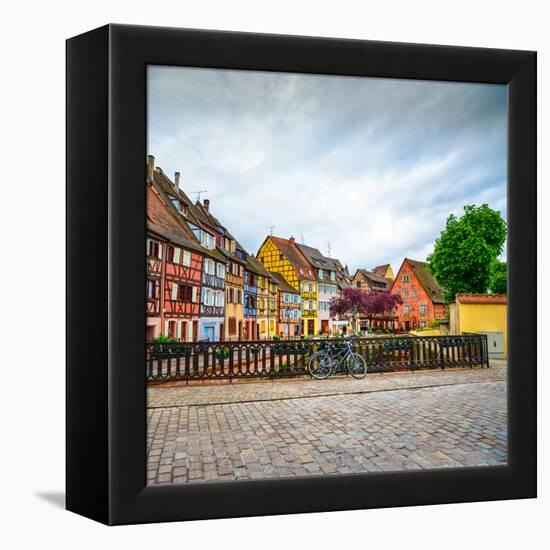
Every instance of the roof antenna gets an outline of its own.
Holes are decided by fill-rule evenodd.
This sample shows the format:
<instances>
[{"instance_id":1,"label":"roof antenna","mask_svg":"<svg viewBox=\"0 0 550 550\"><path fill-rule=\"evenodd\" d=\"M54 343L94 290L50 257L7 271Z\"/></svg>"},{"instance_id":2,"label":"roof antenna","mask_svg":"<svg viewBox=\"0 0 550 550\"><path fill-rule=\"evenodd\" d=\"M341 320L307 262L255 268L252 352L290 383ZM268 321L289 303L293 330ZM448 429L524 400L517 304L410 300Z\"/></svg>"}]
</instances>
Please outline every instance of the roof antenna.
<instances>
[{"instance_id":1,"label":"roof antenna","mask_svg":"<svg viewBox=\"0 0 550 550\"><path fill-rule=\"evenodd\" d=\"M276 226L274 225L270 225L272 226L268 226L269 232L271 237L272 235L273 237L273 231Z\"/></svg>"},{"instance_id":2,"label":"roof antenna","mask_svg":"<svg viewBox=\"0 0 550 550\"><path fill-rule=\"evenodd\" d=\"M301 236L301 244L304 245L305 245L304 239L304 235L302 233Z\"/></svg>"},{"instance_id":3,"label":"roof antenna","mask_svg":"<svg viewBox=\"0 0 550 550\"><path fill-rule=\"evenodd\" d=\"M327 248L328 256L330 259L331 255L331 244L329 240L327 243Z\"/></svg>"},{"instance_id":4,"label":"roof antenna","mask_svg":"<svg viewBox=\"0 0 550 550\"><path fill-rule=\"evenodd\" d=\"M198 191L191 191L188 193L197 195L197 201L200 202L201 198L201 194L209 192L206 190L200 190Z\"/></svg>"}]
</instances>

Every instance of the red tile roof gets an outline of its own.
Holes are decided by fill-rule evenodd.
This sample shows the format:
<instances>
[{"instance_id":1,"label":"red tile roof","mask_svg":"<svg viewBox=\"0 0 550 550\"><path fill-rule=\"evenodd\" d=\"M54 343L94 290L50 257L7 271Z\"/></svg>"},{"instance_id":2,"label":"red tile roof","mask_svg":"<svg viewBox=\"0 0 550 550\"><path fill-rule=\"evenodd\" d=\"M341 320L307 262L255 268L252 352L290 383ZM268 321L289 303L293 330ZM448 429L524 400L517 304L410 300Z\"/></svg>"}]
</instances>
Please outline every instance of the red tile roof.
<instances>
[{"instance_id":1,"label":"red tile roof","mask_svg":"<svg viewBox=\"0 0 550 550\"><path fill-rule=\"evenodd\" d=\"M276 244L279 249L290 262L297 271L298 279L310 279L315 280L316 278L313 268L306 258L296 245L293 239L286 239L273 236L268 237Z\"/></svg>"},{"instance_id":2,"label":"red tile roof","mask_svg":"<svg viewBox=\"0 0 550 550\"><path fill-rule=\"evenodd\" d=\"M502 294L460 294L456 296L456 300L463 304L507 304L507 296Z\"/></svg>"}]
</instances>

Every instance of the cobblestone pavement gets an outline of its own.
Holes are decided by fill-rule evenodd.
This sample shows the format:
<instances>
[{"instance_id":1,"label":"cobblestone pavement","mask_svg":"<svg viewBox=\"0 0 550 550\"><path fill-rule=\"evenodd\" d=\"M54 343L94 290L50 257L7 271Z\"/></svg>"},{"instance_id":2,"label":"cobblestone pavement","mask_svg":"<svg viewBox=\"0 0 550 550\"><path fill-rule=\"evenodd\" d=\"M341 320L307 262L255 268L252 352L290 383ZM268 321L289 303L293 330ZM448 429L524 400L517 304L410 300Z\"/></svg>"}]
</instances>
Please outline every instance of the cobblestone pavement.
<instances>
[{"instance_id":1,"label":"cobblestone pavement","mask_svg":"<svg viewBox=\"0 0 550 550\"><path fill-rule=\"evenodd\" d=\"M501 380L506 380L506 364L500 361L492 363L491 368L458 369L406 372L367 375L363 380L356 380L350 377L334 377L320 381L311 379L285 380L270 382L257 382L195 386L182 385L177 387L153 386L148 388L148 408L254 401L328 395L358 393L451 384Z\"/></svg>"},{"instance_id":2,"label":"cobblestone pavement","mask_svg":"<svg viewBox=\"0 0 550 550\"><path fill-rule=\"evenodd\" d=\"M382 471L505 464L507 459L506 381L502 380L473 380L478 372L493 372L505 377L505 369L491 369L483 371L463 371L462 379L417 388L370 391L278 399L273 401L257 400L192 405L149 408L147 412L148 426L148 483L157 484L353 473ZM216 400L220 387L211 387Z\"/></svg>"}]
</instances>

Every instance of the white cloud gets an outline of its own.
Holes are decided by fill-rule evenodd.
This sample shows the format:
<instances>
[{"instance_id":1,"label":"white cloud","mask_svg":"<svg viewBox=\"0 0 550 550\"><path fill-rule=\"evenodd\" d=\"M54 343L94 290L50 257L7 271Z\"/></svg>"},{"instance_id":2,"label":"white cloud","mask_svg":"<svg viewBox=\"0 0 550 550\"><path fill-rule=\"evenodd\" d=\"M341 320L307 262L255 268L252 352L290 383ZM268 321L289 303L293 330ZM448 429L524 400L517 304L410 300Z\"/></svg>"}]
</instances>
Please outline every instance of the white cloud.
<instances>
[{"instance_id":1,"label":"white cloud","mask_svg":"<svg viewBox=\"0 0 550 550\"><path fill-rule=\"evenodd\" d=\"M502 86L238 71L157 67L149 68L148 150L168 175L180 170L185 191L207 190L213 212L250 252L255 252L273 224L277 235L300 239L326 253L329 240L333 254L354 269L391 261L395 271L405 256L424 260L450 213L460 214L464 204L486 203L506 214L506 91Z\"/></svg>"}]
</instances>

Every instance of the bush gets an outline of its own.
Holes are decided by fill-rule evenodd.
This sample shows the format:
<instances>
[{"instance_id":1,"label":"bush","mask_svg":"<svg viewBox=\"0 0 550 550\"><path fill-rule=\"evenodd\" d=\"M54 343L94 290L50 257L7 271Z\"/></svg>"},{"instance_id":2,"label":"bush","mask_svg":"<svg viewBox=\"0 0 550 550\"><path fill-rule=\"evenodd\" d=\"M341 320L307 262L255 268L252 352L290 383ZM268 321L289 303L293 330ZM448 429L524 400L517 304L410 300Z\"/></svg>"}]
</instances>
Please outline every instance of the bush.
<instances>
[{"instance_id":1,"label":"bush","mask_svg":"<svg viewBox=\"0 0 550 550\"><path fill-rule=\"evenodd\" d=\"M153 339L153 343L167 343L174 342L174 340L172 338L161 333L160 335Z\"/></svg>"},{"instance_id":2,"label":"bush","mask_svg":"<svg viewBox=\"0 0 550 550\"><path fill-rule=\"evenodd\" d=\"M229 357L229 347L226 346L221 349L217 349L215 353L216 358L219 359L223 357L225 359Z\"/></svg>"}]
</instances>

